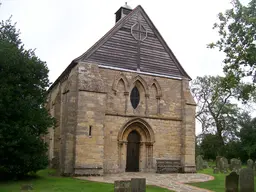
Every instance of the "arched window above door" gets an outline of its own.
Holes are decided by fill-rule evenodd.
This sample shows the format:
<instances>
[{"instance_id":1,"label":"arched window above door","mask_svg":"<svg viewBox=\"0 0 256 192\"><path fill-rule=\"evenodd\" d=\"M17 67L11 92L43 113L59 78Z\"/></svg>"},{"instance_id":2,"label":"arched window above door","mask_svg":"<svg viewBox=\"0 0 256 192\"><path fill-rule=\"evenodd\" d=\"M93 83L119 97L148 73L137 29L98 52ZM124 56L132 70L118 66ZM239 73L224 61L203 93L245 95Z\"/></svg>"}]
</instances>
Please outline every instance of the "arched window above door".
<instances>
[{"instance_id":1,"label":"arched window above door","mask_svg":"<svg viewBox=\"0 0 256 192\"><path fill-rule=\"evenodd\" d=\"M133 108L136 109L138 105L140 100L140 96L138 88L135 86L132 90L130 96L131 103Z\"/></svg>"}]
</instances>

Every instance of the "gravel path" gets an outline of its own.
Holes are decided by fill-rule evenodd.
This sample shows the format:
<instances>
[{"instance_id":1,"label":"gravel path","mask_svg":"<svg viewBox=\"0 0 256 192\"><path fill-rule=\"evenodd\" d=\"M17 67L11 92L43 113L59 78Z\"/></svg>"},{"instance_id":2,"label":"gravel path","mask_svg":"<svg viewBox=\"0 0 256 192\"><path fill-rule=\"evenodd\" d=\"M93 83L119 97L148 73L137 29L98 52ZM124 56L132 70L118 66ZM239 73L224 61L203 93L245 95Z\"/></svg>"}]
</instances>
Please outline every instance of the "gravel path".
<instances>
[{"instance_id":1,"label":"gravel path","mask_svg":"<svg viewBox=\"0 0 256 192\"><path fill-rule=\"evenodd\" d=\"M128 180L132 178L146 178L146 181L147 185L153 185L172 190L178 192L210 192L210 190L203 189L192 186L184 183L203 182L215 179L214 178L214 177L204 174L167 174L145 173L140 173L142 172L134 173L129 173L125 172L127 173L113 174L109 174L99 177L77 177L75 178L86 180L101 182L110 183L114 183L114 181L119 180Z\"/></svg>"}]
</instances>

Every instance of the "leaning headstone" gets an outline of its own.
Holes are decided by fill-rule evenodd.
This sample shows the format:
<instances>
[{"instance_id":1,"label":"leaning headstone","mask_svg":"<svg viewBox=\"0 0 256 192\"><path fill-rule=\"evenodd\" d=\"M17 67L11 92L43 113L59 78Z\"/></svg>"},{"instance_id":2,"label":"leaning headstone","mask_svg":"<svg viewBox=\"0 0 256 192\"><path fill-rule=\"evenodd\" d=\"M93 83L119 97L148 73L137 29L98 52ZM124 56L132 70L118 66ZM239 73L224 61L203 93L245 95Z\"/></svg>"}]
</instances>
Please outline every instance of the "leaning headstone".
<instances>
[{"instance_id":1,"label":"leaning headstone","mask_svg":"<svg viewBox=\"0 0 256 192\"><path fill-rule=\"evenodd\" d=\"M250 168L244 168L240 170L239 180L240 188L240 192L254 192L254 174L252 169Z\"/></svg>"},{"instance_id":2,"label":"leaning headstone","mask_svg":"<svg viewBox=\"0 0 256 192\"><path fill-rule=\"evenodd\" d=\"M196 169L198 170L202 170L203 168L203 163L204 161L201 155L198 155L196 158Z\"/></svg>"},{"instance_id":3,"label":"leaning headstone","mask_svg":"<svg viewBox=\"0 0 256 192\"><path fill-rule=\"evenodd\" d=\"M248 159L247 162L247 167L253 169L254 165L253 160L252 159Z\"/></svg>"},{"instance_id":4,"label":"leaning headstone","mask_svg":"<svg viewBox=\"0 0 256 192\"><path fill-rule=\"evenodd\" d=\"M131 192L131 181L125 180L118 180L120 181L115 181L114 184L114 192Z\"/></svg>"},{"instance_id":5,"label":"leaning headstone","mask_svg":"<svg viewBox=\"0 0 256 192\"><path fill-rule=\"evenodd\" d=\"M144 178L132 178L131 181L131 192L146 192L146 179Z\"/></svg>"},{"instance_id":6,"label":"leaning headstone","mask_svg":"<svg viewBox=\"0 0 256 192\"><path fill-rule=\"evenodd\" d=\"M239 177L237 173L235 172L231 172L230 174L226 176L225 183L225 192L238 192L238 185Z\"/></svg>"},{"instance_id":7,"label":"leaning headstone","mask_svg":"<svg viewBox=\"0 0 256 192\"><path fill-rule=\"evenodd\" d=\"M21 191L26 191L33 190L33 188L31 184L25 184L21 186Z\"/></svg>"}]
</instances>

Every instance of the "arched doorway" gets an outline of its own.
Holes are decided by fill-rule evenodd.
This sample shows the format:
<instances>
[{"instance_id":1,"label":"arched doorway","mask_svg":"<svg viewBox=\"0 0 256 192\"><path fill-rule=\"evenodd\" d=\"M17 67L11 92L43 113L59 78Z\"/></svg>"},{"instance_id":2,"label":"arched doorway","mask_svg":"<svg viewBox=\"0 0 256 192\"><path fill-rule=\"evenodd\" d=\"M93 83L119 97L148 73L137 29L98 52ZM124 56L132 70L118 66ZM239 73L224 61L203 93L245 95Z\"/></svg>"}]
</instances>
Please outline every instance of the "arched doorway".
<instances>
[{"instance_id":1,"label":"arched doorway","mask_svg":"<svg viewBox=\"0 0 256 192\"><path fill-rule=\"evenodd\" d=\"M144 120L139 118L135 118L130 120L126 123L124 125L120 130L118 134L118 156L119 166L120 172L128 171L133 172L139 171L146 172L154 170L153 163L153 145L155 141L154 138L154 133L152 129L148 123Z\"/></svg>"},{"instance_id":2,"label":"arched doorway","mask_svg":"<svg viewBox=\"0 0 256 192\"><path fill-rule=\"evenodd\" d=\"M127 154L126 167L126 171L129 172L138 172L139 170L139 165L140 147L140 136L138 132L134 130L129 133L127 140Z\"/></svg>"}]
</instances>

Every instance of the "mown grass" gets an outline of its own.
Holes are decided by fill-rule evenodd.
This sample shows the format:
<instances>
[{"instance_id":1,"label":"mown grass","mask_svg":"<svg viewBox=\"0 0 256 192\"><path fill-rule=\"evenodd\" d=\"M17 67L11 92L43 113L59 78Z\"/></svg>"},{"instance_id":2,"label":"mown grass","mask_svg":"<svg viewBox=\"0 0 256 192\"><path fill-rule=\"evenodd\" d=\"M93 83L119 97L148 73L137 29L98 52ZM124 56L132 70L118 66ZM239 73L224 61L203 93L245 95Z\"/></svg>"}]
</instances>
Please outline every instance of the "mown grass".
<instances>
[{"instance_id":1,"label":"mown grass","mask_svg":"<svg viewBox=\"0 0 256 192\"><path fill-rule=\"evenodd\" d=\"M230 173L226 174L221 173L217 174L213 174L213 170L210 168L199 171L198 173L202 173L207 174L213 176L214 176L215 179L211 181L206 182L194 183L190 183L189 185L195 186L201 188L208 189L212 191L219 192L224 192L225 190L225 177ZM256 177L254 177L254 184L256 190Z\"/></svg>"},{"instance_id":2,"label":"mown grass","mask_svg":"<svg viewBox=\"0 0 256 192\"><path fill-rule=\"evenodd\" d=\"M76 179L67 177L62 177L52 176L53 173L54 175L54 170L42 170L37 173L37 177L31 178L26 180L18 181L0 182L0 192L17 192L21 191L21 186L25 184L27 184L32 185L33 189L32 191L35 192L102 192L113 192L114 190L114 186L113 184L93 182L89 181ZM169 190L161 188L154 186L147 186L146 192L170 192Z\"/></svg>"}]
</instances>

